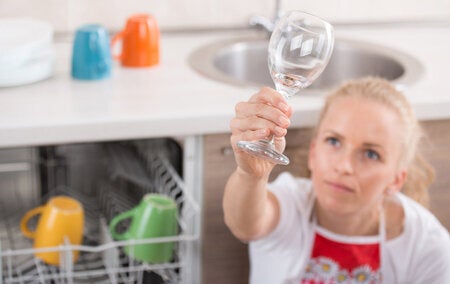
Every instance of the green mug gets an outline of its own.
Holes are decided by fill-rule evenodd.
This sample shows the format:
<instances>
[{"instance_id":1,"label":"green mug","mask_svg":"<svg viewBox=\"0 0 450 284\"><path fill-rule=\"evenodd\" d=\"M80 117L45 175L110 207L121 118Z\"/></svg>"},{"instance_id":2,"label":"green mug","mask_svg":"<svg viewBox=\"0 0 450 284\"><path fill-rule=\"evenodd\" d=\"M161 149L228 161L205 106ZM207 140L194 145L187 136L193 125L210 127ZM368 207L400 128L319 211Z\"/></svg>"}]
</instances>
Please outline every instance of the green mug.
<instances>
[{"instance_id":1,"label":"green mug","mask_svg":"<svg viewBox=\"0 0 450 284\"><path fill-rule=\"evenodd\" d=\"M137 206L130 210L122 213L114 217L111 221L109 227L112 237L117 240L141 240L153 238L172 236L177 235L178 228L177 223L177 205L171 198L158 194L146 194ZM124 246L124 251L133 259L149 263L162 263L170 261L172 258L174 246L174 242L158 242L158 243L131 245ZM116 228L117 224L126 219L131 219L131 223L125 232L121 233L116 232Z\"/></svg>"}]
</instances>

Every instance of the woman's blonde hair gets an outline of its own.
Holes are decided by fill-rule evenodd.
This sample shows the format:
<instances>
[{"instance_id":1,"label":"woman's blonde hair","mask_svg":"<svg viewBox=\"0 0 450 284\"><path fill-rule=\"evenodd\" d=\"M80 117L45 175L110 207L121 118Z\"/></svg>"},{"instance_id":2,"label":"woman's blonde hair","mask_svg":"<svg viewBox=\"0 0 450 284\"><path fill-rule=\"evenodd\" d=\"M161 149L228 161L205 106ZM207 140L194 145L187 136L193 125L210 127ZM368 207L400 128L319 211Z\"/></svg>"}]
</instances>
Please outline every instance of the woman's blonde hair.
<instances>
[{"instance_id":1,"label":"woman's blonde hair","mask_svg":"<svg viewBox=\"0 0 450 284\"><path fill-rule=\"evenodd\" d=\"M402 152L399 162L399 166L408 168L407 180L402 189L404 193L425 206L428 206L429 199L428 188L434 179L435 175L434 170L422 156L420 149L424 138L424 133L410 104L403 94L399 91L388 81L380 78L370 77L348 81L329 95L326 100L325 105L320 115L317 130L329 108L337 99L349 97L377 102L391 109L396 112L403 123L404 132L402 144Z\"/></svg>"}]
</instances>

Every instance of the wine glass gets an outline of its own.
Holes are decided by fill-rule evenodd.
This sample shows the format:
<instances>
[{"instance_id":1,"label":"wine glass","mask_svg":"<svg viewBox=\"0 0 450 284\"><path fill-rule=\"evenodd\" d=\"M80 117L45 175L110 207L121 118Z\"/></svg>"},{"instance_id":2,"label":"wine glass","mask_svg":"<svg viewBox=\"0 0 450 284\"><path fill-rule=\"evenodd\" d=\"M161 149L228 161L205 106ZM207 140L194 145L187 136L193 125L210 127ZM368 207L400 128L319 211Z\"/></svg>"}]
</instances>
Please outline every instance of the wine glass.
<instances>
[{"instance_id":1,"label":"wine glass","mask_svg":"<svg viewBox=\"0 0 450 284\"><path fill-rule=\"evenodd\" d=\"M331 56L334 44L334 30L331 24L320 18L311 14L300 11L292 11L287 13L280 19L271 35L268 50L268 63L271 76L275 84L277 91L283 95L286 99L297 93L300 89L305 88L311 84L322 72L325 68ZM265 159L277 164L285 165L289 164L289 158L283 154L278 152L275 148L273 134L266 139L262 139L258 141L238 141L237 146L247 152L260 158Z\"/></svg>"}]
</instances>

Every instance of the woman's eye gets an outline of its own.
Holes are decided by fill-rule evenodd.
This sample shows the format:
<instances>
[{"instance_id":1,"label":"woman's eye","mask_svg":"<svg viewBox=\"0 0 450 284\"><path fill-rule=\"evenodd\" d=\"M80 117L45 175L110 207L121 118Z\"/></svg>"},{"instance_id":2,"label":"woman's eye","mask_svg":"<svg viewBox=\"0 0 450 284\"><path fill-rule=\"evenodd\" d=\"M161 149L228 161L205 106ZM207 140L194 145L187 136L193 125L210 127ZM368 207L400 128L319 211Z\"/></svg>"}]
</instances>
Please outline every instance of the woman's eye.
<instances>
[{"instance_id":1,"label":"woman's eye","mask_svg":"<svg viewBox=\"0 0 450 284\"><path fill-rule=\"evenodd\" d=\"M340 144L339 140L337 138L333 137L328 137L327 139L326 137L326 141L325 139L326 143L327 143L333 146L339 146Z\"/></svg>"},{"instance_id":2,"label":"woman's eye","mask_svg":"<svg viewBox=\"0 0 450 284\"><path fill-rule=\"evenodd\" d=\"M365 156L370 159L373 160L380 160L380 156L376 151L370 150L366 150L365 152Z\"/></svg>"}]
</instances>

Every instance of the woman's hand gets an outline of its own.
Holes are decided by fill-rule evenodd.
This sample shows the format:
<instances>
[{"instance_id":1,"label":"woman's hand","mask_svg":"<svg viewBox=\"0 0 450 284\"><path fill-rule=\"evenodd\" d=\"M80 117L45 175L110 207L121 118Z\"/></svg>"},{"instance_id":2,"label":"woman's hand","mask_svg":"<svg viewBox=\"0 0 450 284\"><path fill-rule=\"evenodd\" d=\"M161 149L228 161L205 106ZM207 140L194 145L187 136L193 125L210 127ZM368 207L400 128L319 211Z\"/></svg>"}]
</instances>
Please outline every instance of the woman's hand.
<instances>
[{"instance_id":1,"label":"woman's hand","mask_svg":"<svg viewBox=\"0 0 450 284\"><path fill-rule=\"evenodd\" d=\"M287 103L283 96L270 87L263 88L246 102L241 102L236 105L235 110L235 117L230 121L231 137L231 144L235 154L235 158L238 166L238 170L255 177L268 177L275 164L248 154L236 146L236 143L241 140L248 141L253 141L265 138L273 134L275 139L275 147L277 151L283 152L285 147L285 137L290 121L289 119L292 113L292 109Z\"/></svg>"}]
</instances>

